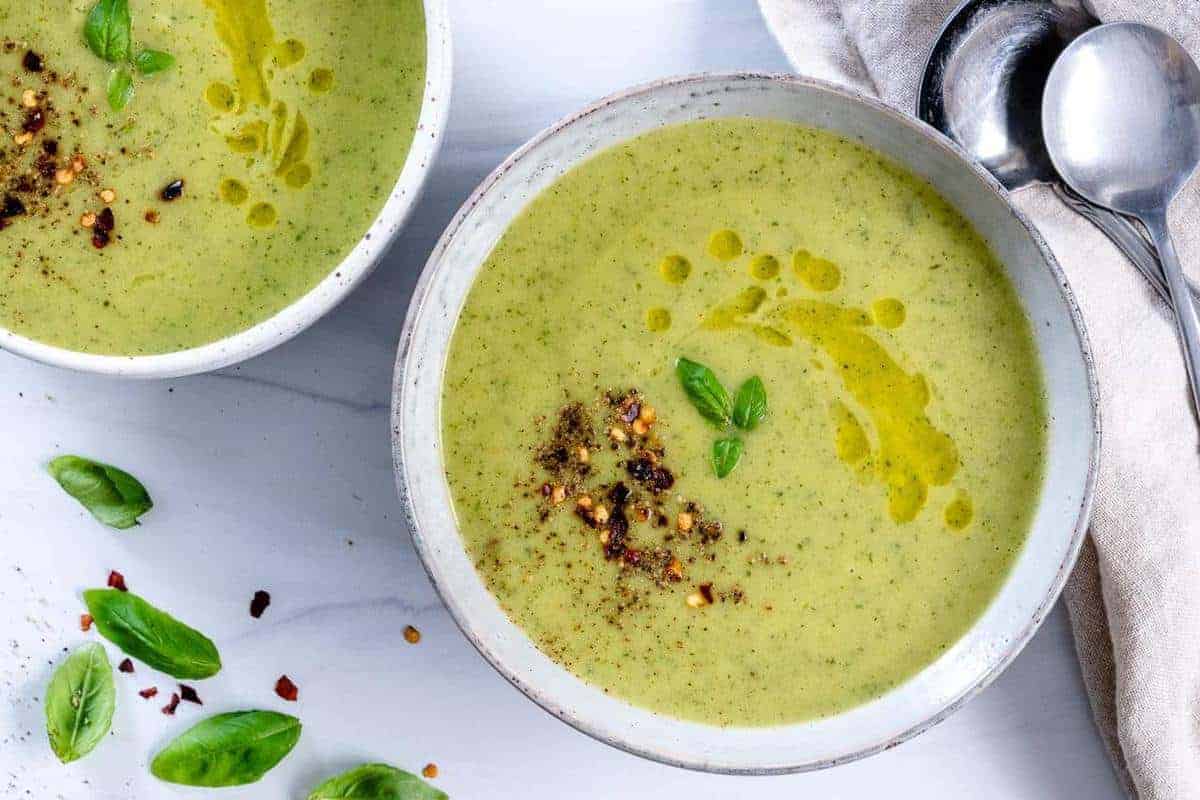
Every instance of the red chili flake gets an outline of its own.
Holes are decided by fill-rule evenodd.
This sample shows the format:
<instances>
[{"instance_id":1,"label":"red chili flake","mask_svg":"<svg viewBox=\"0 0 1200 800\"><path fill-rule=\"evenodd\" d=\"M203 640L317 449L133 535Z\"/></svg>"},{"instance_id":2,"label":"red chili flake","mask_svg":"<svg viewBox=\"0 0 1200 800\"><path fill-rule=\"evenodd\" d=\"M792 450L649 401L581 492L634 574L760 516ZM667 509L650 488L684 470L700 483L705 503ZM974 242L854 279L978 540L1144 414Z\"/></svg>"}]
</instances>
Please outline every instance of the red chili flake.
<instances>
[{"instance_id":1,"label":"red chili flake","mask_svg":"<svg viewBox=\"0 0 1200 800\"><path fill-rule=\"evenodd\" d=\"M120 572L113 570L109 574L107 583L108 587L124 592L128 592L124 577Z\"/></svg>"},{"instance_id":2,"label":"red chili flake","mask_svg":"<svg viewBox=\"0 0 1200 800\"><path fill-rule=\"evenodd\" d=\"M709 605L714 602L714 596L711 583L704 583L699 585L699 591Z\"/></svg>"},{"instance_id":3,"label":"red chili flake","mask_svg":"<svg viewBox=\"0 0 1200 800\"><path fill-rule=\"evenodd\" d=\"M626 547L622 556L622 558L626 564L636 567L640 563L642 555L641 551L633 548Z\"/></svg>"},{"instance_id":4,"label":"red chili flake","mask_svg":"<svg viewBox=\"0 0 1200 800\"><path fill-rule=\"evenodd\" d=\"M38 108L27 112L22 128L23 131L29 133L38 133L46 126L46 118L42 109Z\"/></svg>"},{"instance_id":5,"label":"red chili flake","mask_svg":"<svg viewBox=\"0 0 1200 800\"><path fill-rule=\"evenodd\" d=\"M85 613L80 615L80 627L81 631L86 632L91 629L94 619L90 614Z\"/></svg>"},{"instance_id":6,"label":"red chili flake","mask_svg":"<svg viewBox=\"0 0 1200 800\"><path fill-rule=\"evenodd\" d=\"M185 183L183 179L176 179L163 188L160 194L163 201L170 202L179 199L183 193Z\"/></svg>"},{"instance_id":7,"label":"red chili flake","mask_svg":"<svg viewBox=\"0 0 1200 800\"><path fill-rule=\"evenodd\" d=\"M260 618L266 609L270 605L271 599L269 593L263 590L259 590L255 592L250 605L250 615L254 618Z\"/></svg>"},{"instance_id":8,"label":"red chili flake","mask_svg":"<svg viewBox=\"0 0 1200 800\"><path fill-rule=\"evenodd\" d=\"M25 69L30 72L39 73L43 71L44 67L43 57L31 50L26 52L23 58L22 63Z\"/></svg>"},{"instance_id":9,"label":"red chili flake","mask_svg":"<svg viewBox=\"0 0 1200 800\"><path fill-rule=\"evenodd\" d=\"M115 217L110 207L105 207L98 213L96 221L92 229L92 243L96 249L102 249L108 245L111 241L111 232L115 226Z\"/></svg>"},{"instance_id":10,"label":"red chili flake","mask_svg":"<svg viewBox=\"0 0 1200 800\"><path fill-rule=\"evenodd\" d=\"M282 675L277 681L275 688L275 693L284 700L295 702L298 698L298 688L286 675Z\"/></svg>"},{"instance_id":11,"label":"red chili flake","mask_svg":"<svg viewBox=\"0 0 1200 800\"><path fill-rule=\"evenodd\" d=\"M142 698L147 699L152 698L158 694L158 689L155 687L150 687L139 691L138 693Z\"/></svg>"},{"instance_id":12,"label":"red chili flake","mask_svg":"<svg viewBox=\"0 0 1200 800\"><path fill-rule=\"evenodd\" d=\"M180 684L179 687L182 700L196 704L201 705L203 704L194 688L188 685Z\"/></svg>"},{"instance_id":13,"label":"red chili flake","mask_svg":"<svg viewBox=\"0 0 1200 800\"><path fill-rule=\"evenodd\" d=\"M149 209L145 212L144 217L145 221L152 224L157 224L160 220L159 212L153 209Z\"/></svg>"},{"instance_id":14,"label":"red chili flake","mask_svg":"<svg viewBox=\"0 0 1200 800\"><path fill-rule=\"evenodd\" d=\"M180 696L174 692L171 696L170 701L161 709L163 714L170 715L174 715L180 702Z\"/></svg>"},{"instance_id":15,"label":"red chili flake","mask_svg":"<svg viewBox=\"0 0 1200 800\"><path fill-rule=\"evenodd\" d=\"M134 666L130 658L125 658L118 666L119 671L125 673L134 673Z\"/></svg>"}]
</instances>

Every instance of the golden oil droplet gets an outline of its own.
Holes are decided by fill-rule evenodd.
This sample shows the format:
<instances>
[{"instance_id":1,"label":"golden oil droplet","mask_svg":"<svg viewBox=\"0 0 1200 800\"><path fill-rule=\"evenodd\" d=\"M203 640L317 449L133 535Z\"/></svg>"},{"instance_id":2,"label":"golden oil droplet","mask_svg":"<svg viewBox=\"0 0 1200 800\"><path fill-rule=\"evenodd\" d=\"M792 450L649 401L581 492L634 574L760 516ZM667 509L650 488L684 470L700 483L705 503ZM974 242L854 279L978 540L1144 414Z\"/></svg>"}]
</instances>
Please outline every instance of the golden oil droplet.
<instances>
[{"instance_id":1,"label":"golden oil droplet","mask_svg":"<svg viewBox=\"0 0 1200 800\"><path fill-rule=\"evenodd\" d=\"M780 272L780 266L778 261L774 256L767 254L761 254L756 256L751 260L749 270L752 277L759 280L770 280L776 278Z\"/></svg>"},{"instance_id":2,"label":"golden oil droplet","mask_svg":"<svg viewBox=\"0 0 1200 800\"><path fill-rule=\"evenodd\" d=\"M669 283L676 284L682 284L690 275L692 267L688 259L680 255L668 255L659 263L659 270L663 279Z\"/></svg>"},{"instance_id":3,"label":"golden oil droplet","mask_svg":"<svg viewBox=\"0 0 1200 800\"><path fill-rule=\"evenodd\" d=\"M276 209L270 203L260 202L251 207L247 217L247 222L254 227L265 228L270 227L275 224L277 217Z\"/></svg>"},{"instance_id":4,"label":"golden oil droplet","mask_svg":"<svg viewBox=\"0 0 1200 800\"><path fill-rule=\"evenodd\" d=\"M331 91L334 85L334 74L332 70L321 68L313 70L310 76L308 85L310 90L315 93L325 93Z\"/></svg>"},{"instance_id":5,"label":"golden oil droplet","mask_svg":"<svg viewBox=\"0 0 1200 800\"><path fill-rule=\"evenodd\" d=\"M301 41L291 38L279 43L276 47L274 56L276 62L280 67L285 68L291 67L301 61L307 52L305 46Z\"/></svg>"},{"instance_id":6,"label":"golden oil droplet","mask_svg":"<svg viewBox=\"0 0 1200 800\"><path fill-rule=\"evenodd\" d=\"M841 280L840 270L833 262L813 256L806 250L798 250L793 257L793 266L797 275L806 286L815 291L831 291L837 288Z\"/></svg>"},{"instance_id":7,"label":"golden oil droplet","mask_svg":"<svg viewBox=\"0 0 1200 800\"><path fill-rule=\"evenodd\" d=\"M233 89L229 86L221 82L213 82L205 90L205 98L209 105L221 112L228 112L233 110L236 105L236 100Z\"/></svg>"},{"instance_id":8,"label":"golden oil droplet","mask_svg":"<svg viewBox=\"0 0 1200 800\"><path fill-rule=\"evenodd\" d=\"M715 232L710 237L708 244L708 252L715 258L721 261L729 261L741 255L743 251L742 241L736 232L727 229Z\"/></svg>"},{"instance_id":9,"label":"golden oil droplet","mask_svg":"<svg viewBox=\"0 0 1200 800\"><path fill-rule=\"evenodd\" d=\"M646 317L648 330L652 332L659 332L667 330L671 324L671 316L668 310L660 307L656 307L649 310Z\"/></svg>"},{"instance_id":10,"label":"golden oil droplet","mask_svg":"<svg viewBox=\"0 0 1200 800\"><path fill-rule=\"evenodd\" d=\"M963 490L959 490L955 498L945 507L944 516L946 524L951 530L961 531L969 526L973 518L973 504L967 492Z\"/></svg>"},{"instance_id":11,"label":"golden oil droplet","mask_svg":"<svg viewBox=\"0 0 1200 800\"><path fill-rule=\"evenodd\" d=\"M895 329L904 323L906 316L906 309L902 302L894 298L884 298L875 301L872 305L872 313L876 324L885 329Z\"/></svg>"},{"instance_id":12,"label":"golden oil droplet","mask_svg":"<svg viewBox=\"0 0 1200 800\"><path fill-rule=\"evenodd\" d=\"M219 186L219 195L224 202L234 205L239 205L245 202L248 198L249 194L248 190L240 181L230 178L222 180Z\"/></svg>"}]
</instances>

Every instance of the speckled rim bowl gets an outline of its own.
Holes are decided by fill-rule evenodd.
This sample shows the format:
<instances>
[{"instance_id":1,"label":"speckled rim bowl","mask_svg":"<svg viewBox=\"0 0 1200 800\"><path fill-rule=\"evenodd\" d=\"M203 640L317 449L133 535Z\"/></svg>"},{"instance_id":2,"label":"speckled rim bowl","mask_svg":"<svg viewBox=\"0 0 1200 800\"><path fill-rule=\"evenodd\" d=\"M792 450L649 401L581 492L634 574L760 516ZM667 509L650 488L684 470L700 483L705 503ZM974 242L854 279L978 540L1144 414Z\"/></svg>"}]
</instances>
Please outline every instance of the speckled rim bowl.
<instances>
[{"instance_id":1,"label":"speckled rim bowl","mask_svg":"<svg viewBox=\"0 0 1200 800\"><path fill-rule=\"evenodd\" d=\"M452 52L450 24L445 0L424 0L427 48L426 79L420 115L410 151L393 190L369 230L339 265L331 266L330 273L313 288L273 316L245 330L208 344L162 355L130 356L93 355L45 344L0 327L0 348L43 363L85 372L137 379L169 378L207 372L247 360L296 336L338 305L369 275L406 221L419 198L442 140L448 114L452 80Z\"/></svg>"},{"instance_id":2,"label":"speckled rim bowl","mask_svg":"<svg viewBox=\"0 0 1200 800\"><path fill-rule=\"evenodd\" d=\"M405 323L396 367L392 418L395 466L415 545L438 592L465 635L505 678L551 713L593 737L633 753L670 764L723 773L752 774L779 773L829 767L892 747L940 721L997 676L1029 640L1056 601L1086 532L1098 456L1099 421L1092 361L1079 312L1065 277L1039 234L1010 203L1003 188L935 130L878 102L825 83L793 77L735 73L669 79L614 95L551 127L514 154L475 191L446 230L422 274ZM768 728L722 728L666 717L626 703L577 678L544 655L506 615L480 579L460 540L443 469L440 435L440 389L451 333L477 271L505 228L526 203L568 169L602 148L664 124L704 118L745 115L790 120L842 133L884 153L926 178L976 226L1005 266L1029 315L1046 378L1049 430L1045 485L1028 541L998 595L965 636L911 680L871 702L826 719Z\"/></svg>"}]
</instances>

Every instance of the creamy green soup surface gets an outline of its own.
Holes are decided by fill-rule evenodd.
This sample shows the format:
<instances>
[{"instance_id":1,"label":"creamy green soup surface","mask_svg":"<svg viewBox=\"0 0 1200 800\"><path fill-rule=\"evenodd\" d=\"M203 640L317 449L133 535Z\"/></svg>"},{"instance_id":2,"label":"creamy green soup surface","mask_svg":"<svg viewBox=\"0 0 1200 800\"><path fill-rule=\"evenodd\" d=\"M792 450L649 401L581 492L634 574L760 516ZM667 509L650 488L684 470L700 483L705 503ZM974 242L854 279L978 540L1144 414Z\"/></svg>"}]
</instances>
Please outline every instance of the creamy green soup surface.
<instances>
[{"instance_id":1,"label":"creamy green soup surface","mask_svg":"<svg viewBox=\"0 0 1200 800\"><path fill-rule=\"evenodd\" d=\"M881 695L932 662L964 633L996 593L1022 547L1042 483L1045 422L1040 368L1026 318L1003 270L971 226L926 184L870 150L825 132L774 121L725 118L661 128L600 153L572 170L533 200L503 235L478 275L457 324L444 377L442 409L445 466L463 539L480 573L511 618L555 661L614 696L668 715L720 725L765 726L831 715ZM760 376L768 397L768 416L752 431L720 430L693 407L674 369L681 357L709 366L732 394L748 378ZM728 477L717 478L711 459L714 441L737 435L745 453Z\"/></svg>"},{"instance_id":2,"label":"creamy green soup surface","mask_svg":"<svg viewBox=\"0 0 1200 800\"><path fill-rule=\"evenodd\" d=\"M128 63L106 63L85 42L85 23L96 0L26 0L0 4L0 69L5 77L0 122L0 325L35 340L83 352L130 355L164 353L206 344L260 323L297 299L332 271L365 233L387 199L411 146L422 99L425 71L425 36L422 0L364 0L335 7L311 0L130 0L133 58L146 48L171 54L176 63L154 75L143 75L130 65L134 95L119 111L108 100L111 73Z\"/></svg>"}]
</instances>

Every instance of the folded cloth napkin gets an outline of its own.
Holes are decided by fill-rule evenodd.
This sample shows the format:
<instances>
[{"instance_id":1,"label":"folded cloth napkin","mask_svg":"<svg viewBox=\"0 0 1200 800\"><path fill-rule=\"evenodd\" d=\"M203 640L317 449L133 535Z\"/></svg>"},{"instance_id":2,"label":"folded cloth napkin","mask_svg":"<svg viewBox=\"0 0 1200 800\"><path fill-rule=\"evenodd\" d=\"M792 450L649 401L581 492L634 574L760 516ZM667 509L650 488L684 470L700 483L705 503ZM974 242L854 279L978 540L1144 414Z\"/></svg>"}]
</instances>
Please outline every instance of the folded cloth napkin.
<instances>
[{"instance_id":1,"label":"folded cloth napkin","mask_svg":"<svg viewBox=\"0 0 1200 800\"><path fill-rule=\"evenodd\" d=\"M1090 535L1064 593L1081 665L1097 724L1120 781L1130 795L1145 800L1200 798L1200 449L1182 360L1170 313L1135 270L1098 230L1063 206L1046 186L1033 186L1014 193L1014 202L1037 224L1067 274L1082 309L1096 360L1104 428L1101 464ZM958 0L759 0L764 15L798 72L849 85L911 113L927 51ZM1093 11L1104 21L1132 20L1157 26L1179 39L1194 57L1200 55L1200 19L1195 0L1092 0ZM1200 180L1194 178L1175 203L1170 218L1181 256L1195 280L1200 264Z\"/></svg>"}]
</instances>

